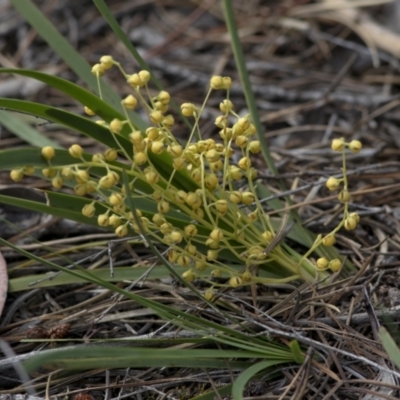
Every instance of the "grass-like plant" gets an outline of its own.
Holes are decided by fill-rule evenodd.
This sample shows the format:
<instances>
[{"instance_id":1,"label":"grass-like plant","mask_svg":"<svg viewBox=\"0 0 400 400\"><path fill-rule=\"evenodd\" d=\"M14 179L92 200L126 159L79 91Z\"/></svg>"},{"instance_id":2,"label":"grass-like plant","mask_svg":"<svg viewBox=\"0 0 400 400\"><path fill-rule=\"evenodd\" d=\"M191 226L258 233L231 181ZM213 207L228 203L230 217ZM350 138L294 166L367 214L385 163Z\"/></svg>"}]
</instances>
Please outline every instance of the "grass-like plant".
<instances>
[{"instance_id":1,"label":"grass-like plant","mask_svg":"<svg viewBox=\"0 0 400 400\"><path fill-rule=\"evenodd\" d=\"M134 234L147 234L154 241L168 247L168 259L171 265L183 267L182 278L189 282L201 277L211 283L205 297L211 300L214 287L227 285L232 287L260 283L283 283L298 279L314 282L317 271L329 270L338 271L343 264L339 259L322 257L314 264L307 257L321 245L333 246L335 242L334 234L343 226L347 229L354 229L358 222L358 217L348 211L349 194L345 168L345 147L357 153L362 147L358 140L346 144L343 139L334 139L332 148L343 153L343 179L331 178L327 181L328 189L337 189L343 180L344 188L338 196L345 205L343 221L327 236L318 238L303 257L287 245L278 243L275 229L269 216L265 214L257 192L257 172L252 166L252 156L261 152L261 142L255 139L256 129L249 116L241 117L235 113L233 102L229 99L230 77L211 76L209 91L203 104L198 107L191 103L181 104L182 115L193 118L193 126L185 143L181 143L173 134L174 117L168 113L170 94L162 89L155 97L150 95L149 86L151 75L146 69L129 75L111 56L103 56L98 64L93 66L92 72L99 81L99 92L101 97L100 77L109 69L117 65L133 92L120 101L124 114L105 113L109 106L100 98L95 99L85 91L56 78L51 81L78 91L87 115L102 117L94 122L77 115L72 116L63 111L25 102L16 102L18 106L42 116L48 115L70 127L75 120L74 128L104 143L107 147L103 153L87 154L77 142L66 151L47 146L26 152L23 163L10 150L2 156L20 163L9 175L17 183L26 175L34 175L38 167L42 176L50 180L55 191L67 186L74 190L68 194L49 193L51 207L58 198L65 208L73 206L75 213L83 216L103 227L111 228L119 238ZM209 97L215 90L223 90L226 98L219 105L221 113L215 121L221 140L202 139L199 119ZM130 119L129 112L137 107L140 101L147 112L152 126L143 131ZM255 275L253 267L257 267L265 276ZM122 178L125 173L129 184L124 186ZM213 280L221 277L227 278L225 283ZM3 100L11 108L14 100ZM133 199L134 211L129 205L128 199ZM36 73L36 77L47 78Z\"/></svg>"},{"instance_id":2,"label":"grass-like plant","mask_svg":"<svg viewBox=\"0 0 400 400\"><path fill-rule=\"evenodd\" d=\"M11 178L18 183L26 175L38 175L51 181L53 189L46 191L48 201L46 205L0 195L0 202L15 204L108 229L120 237L134 236L151 244L161 244L167 249L166 272L178 273L189 284L198 278L209 283L203 295L204 300L213 301L219 288L261 284L281 283L296 280L314 283L328 277L332 271L350 272L352 267L344 263L334 246L336 232L343 227L350 230L357 226L360 217L349 210L349 190L346 174L345 149L358 153L362 143L340 139L332 141L332 149L343 154L343 178L329 178L327 185L330 190L342 189L337 197L344 205L343 218L335 229L327 235L316 236L302 227L295 212L273 219L265 214L261 197L268 194L252 165L254 158L262 154L273 173L274 169L262 132L237 36L230 1L224 1L227 24L232 36L235 56L251 114L244 117L237 116L229 93L231 78L219 76L210 77L210 86L205 100L199 99L199 105L184 103L174 115L189 119L187 139L183 141L174 135L174 118L168 111L171 101L169 93L161 88L155 96L150 94L151 73L119 29L103 2L98 0L96 4L122 41L137 59L142 69L127 72L111 56L103 56L95 66L82 65L79 54L72 58L69 48L27 0L22 11L39 29L48 28L46 37L50 44L57 38L58 51L96 94L63 79L34 71L1 69L0 73L14 73L40 80L80 102L86 116L71 113L51 106L20 100L0 99L1 108L28 113L63 125L97 141L106 150L96 154L85 153L80 144L75 142L69 149L56 148L40 139L40 146L21 149L10 149L0 152L0 169L11 169ZM295 345L290 349L263 339L248 336L142 298L110 284L107 277L100 278L95 274L73 269L70 276L101 285L133 299L144 306L152 308L165 319L197 332L206 332L203 343L218 342L236 349L236 353L228 353L227 358L269 358L252 367L250 376L271 365L293 361L302 362L300 351ZM62 354L67 361L56 366L63 368L119 367L130 366L137 355L134 350L126 353L100 364L95 352L68 349L65 353L58 351L56 357L62 361ZM215 139L203 139L199 122L206 102L217 91L225 96L220 105L220 114L215 121L218 133ZM114 92L102 81L101 76L112 67L120 69L132 93L119 101ZM157 365L172 363L187 366L187 361L180 353L161 356L157 352ZM210 358L200 365L206 367L217 366L218 353L193 354L193 359ZM281 241L285 233L306 250L302 253ZM150 122L146 124L134 111L140 104L146 111ZM269 204L276 210L283 209L286 204L276 199ZM251 364L239 362L232 367L248 368ZM67 358L71 355L87 359L72 362ZM43 356L51 364L53 354L48 353ZM56 264L44 262L53 268L64 270ZM146 349L147 359L151 360L151 349ZM244 385L248 375L237 382ZM109 356L104 347L102 355ZM291 230L285 228L294 224Z\"/></svg>"}]
</instances>

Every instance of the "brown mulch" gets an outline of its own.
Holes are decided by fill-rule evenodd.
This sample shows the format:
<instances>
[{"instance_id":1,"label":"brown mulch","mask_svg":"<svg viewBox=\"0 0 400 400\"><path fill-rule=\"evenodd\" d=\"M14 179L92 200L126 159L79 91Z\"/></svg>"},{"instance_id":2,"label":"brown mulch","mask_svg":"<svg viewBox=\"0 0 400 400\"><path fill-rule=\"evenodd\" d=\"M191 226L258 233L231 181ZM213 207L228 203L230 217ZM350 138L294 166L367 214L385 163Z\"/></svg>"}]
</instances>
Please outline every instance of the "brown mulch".
<instances>
[{"instance_id":1,"label":"brown mulch","mask_svg":"<svg viewBox=\"0 0 400 400\"><path fill-rule=\"evenodd\" d=\"M354 233L340 232L337 246L359 269L353 277L334 276L328 286L258 287L257 310L247 289L232 292L224 300L239 311L246 310L244 320L254 328L285 344L296 338L309 350L305 364L281 367L279 375L267 375L249 385L245 396L266 399L395 399L400 397L398 371L381 347L377 337L379 326L383 324L395 332L400 315L400 286L399 282L400 228L400 131L399 127L400 93L400 35L395 17L400 5L382 3L363 8L328 7L329 3L304 0L270 1L235 2L241 38L265 133L278 169L278 176L272 176L260 160L259 171L264 184L276 188L278 179L284 182L306 226L317 233L328 233L341 217L338 205L321 183L330 175L340 174L341 160L330 148L331 138L360 139L365 147L360 154L348 156L348 172L353 201L350 208L361 215L361 224ZM221 8L212 1L121 1L110 2L111 10L130 39L177 102L201 103L207 90L209 77L214 74L230 75L234 83L231 98L239 114L247 114L246 105L236 71ZM0 325L0 335L18 356L44 348L43 344L19 342L24 338L63 336L67 338L116 338L153 333L164 323L129 300L116 301L112 294L92 284L41 289L9 294ZM48 392L61 398L87 392L94 398L188 399L216 386L230 383L239 372L170 369L92 371L53 378ZM138 67L122 44L118 42L91 1L35 2L69 41L93 65L103 54L110 54L128 70L136 71ZM0 61L3 65L46 71L51 67L54 74L79 82L59 58L7 3L2 3L0 17ZM104 250L111 235L54 219L34 223L31 233L55 251L96 239L104 243L68 256L71 260L80 260ZM0 76L0 97L15 97L49 104L81 113L79 106L49 87L10 85L10 77ZM198 301L189 296L186 289L167 282L145 281L135 292L187 310L198 305ZM65 132L53 124L38 122L37 128L66 147L77 141L90 150L95 144L73 132ZM114 247L114 265L131 265L149 257L147 249L123 245ZM25 394L18 375L0 362L0 396ZM43 266L32 264L21 270L19 256L2 248L8 261L10 278L44 272ZM206 137L216 134L214 123L220 98L215 94L206 107L201 123ZM23 146L25 142L3 129L1 133L0 149ZM47 376L38 374L35 378L35 388L39 398L45 398ZM124 81L116 71L105 77L116 89L124 87ZM0 173L1 190L12 185L7 173ZM220 321L216 310L203 310L202 316ZM99 256L98 266L108 266L108 255ZM35 254L46 255L45 247L30 247ZM187 133L183 123L176 130L183 139ZM317 361L312 357L316 352L324 358ZM25 238L21 246L32 243ZM16 243L16 236L6 236ZM93 265L89 259L82 266Z\"/></svg>"}]
</instances>

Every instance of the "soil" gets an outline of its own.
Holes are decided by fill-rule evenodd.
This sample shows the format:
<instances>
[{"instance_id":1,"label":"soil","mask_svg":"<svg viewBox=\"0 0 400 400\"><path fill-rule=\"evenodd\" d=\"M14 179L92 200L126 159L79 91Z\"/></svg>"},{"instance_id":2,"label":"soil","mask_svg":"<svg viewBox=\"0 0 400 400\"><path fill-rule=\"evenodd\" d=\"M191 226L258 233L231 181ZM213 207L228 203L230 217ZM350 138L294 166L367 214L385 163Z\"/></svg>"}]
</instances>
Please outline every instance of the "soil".
<instances>
[{"instance_id":1,"label":"soil","mask_svg":"<svg viewBox=\"0 0 400 400\"><path fill-rule=\"evenodd\" d=\"M395 338L400 314L399 256L400 252L400 161L400 75L398 18L400 3L368 2L369 7L349 8L339 2L299 0L272 1L250 0L245 2L234 1L239 32L266 139L277 168L277 174L271 173L260 156L255 161L261 182L282 198L289 196L306 227L317 234L329 233L339 222L342 210L337 200L323 185L327 177L342 174L341 157L329 147L333 138L362 141L363 151L347 155L347 172L352 199L350 209L361 216L360 223L354 231L341 230L337 236L337 248L356 268L333 275L327 285L296 284L277 287L258 286L256 301L248 289L235 290L225 299L230 311L241 312L253 330L286 345L295 338L308 350L303 364L286 364L255 379L246 387L245 397L257 399L400 399L399 372L379 342L379 328L384 325ZM220 2L208 2L169 0L128 2L118 0L109 3L110 10L130 40L177 103L202 103L212 75L231 76L233 83L230 97L239 115L246 115L248 110L232 52ZM135 335L181 335L175 326L170 326L159 332L164 323L152 312L93 284L86 283L33 289L9 294L0 322L0 336L9 346L0 348L6 356L0 363L0 399L16 399L27 393L17 369L6 363L6 358L28 355L35 351L77 343L81 340L119 338ZM41 371L31 376L36 398L111 399L189 399L232 382L241 371L173 368L130 368L66 373ZM29 231L29 236L8 229L2 236L37 255L53 258L63 266L78 260L82 267L93 266L93 255L98 255L98 266L108 266L107 244L114 236L101 230L54 218L29 214L26 218L1 205L0 214L17 224L24 223L18 230ZM132 74L140 69L127 49L117 38L91 1L37 1L36 5L91 65L108 53ZM50 73L83 84L57 54L24 20L8 1L0 3L0 62L5 67L28 68ZM0 74L0 97L18 98L52 105L83 115L82 106L51 88ZM201 302L172 279L158 281L149 279L129 290L189 312ZM66 148L77 141L88 151L98 151L98 145L92 140L48 122L35 120L34 127ZM146 247L116 243L113 248L114 266L126 266L141 262L150 265L155 259ZM9 279L43 273L47 268L37 263L23 264L19 255L7 248L0 248L8 261ZM205 107L201 123L203 138L219 136L214 123L222 97L216 92ZM23 139L3 128L1 132L0 150L27 145ZM129 91L123 77L114 69L104 79L123 96ZM197 315L216 321L221 317L215 310L202 307ZM23 338L37 339L66 338L68 343L21 342ZM86 243L94 244L68 253L67 259L52 253ZM1 191L15 185L4 170L0 175ZM176 135L184 140L188 135L185 124L177 117ZM48 182L34 180L25 182L24 188L48 188ZM302 247L286 238L288 243L303 251ZM128 287L129 283L119 282L120 287ZM288 188L283 193L278 183ZM266 212L274 211L266 205Z\"/></svg>"}]
</instances>

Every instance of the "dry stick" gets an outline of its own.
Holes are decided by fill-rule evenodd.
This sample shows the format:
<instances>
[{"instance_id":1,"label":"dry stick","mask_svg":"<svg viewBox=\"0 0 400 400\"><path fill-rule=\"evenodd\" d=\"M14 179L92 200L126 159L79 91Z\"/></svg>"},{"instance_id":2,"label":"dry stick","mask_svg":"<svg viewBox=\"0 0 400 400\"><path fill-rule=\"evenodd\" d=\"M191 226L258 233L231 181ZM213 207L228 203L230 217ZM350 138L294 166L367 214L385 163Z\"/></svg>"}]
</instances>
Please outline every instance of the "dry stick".
<instances>
[{"instance_id":1,"label":"dry stick","mask_svg":"<svg viewBox=\"0 0 400 400\"><path fill-rule=\"evenodd\" d=\"M305 111L312 110L323 107L330 102L329 95L333 93L347 73L358 57L357 53L352 55L341 69L327 89L322 93L321 98L302 104L286 108L272 113L268 113L264 118L261 118L261 122L271 122L275 120L279 119L285 116L297 113L301 111Z\"/></svg>"},{"instance_id":2,"label":"dry stick","mask_svg":"<svg viewBox=\"0 0 400 400\"><path fill-rule=\"evenodd\" d=\"M363 124L383 114L400 105L400 99L396 99L388 103L377 109L353 125L352 129L352 133L358 130Z\"/></svg>"}]
</instances>

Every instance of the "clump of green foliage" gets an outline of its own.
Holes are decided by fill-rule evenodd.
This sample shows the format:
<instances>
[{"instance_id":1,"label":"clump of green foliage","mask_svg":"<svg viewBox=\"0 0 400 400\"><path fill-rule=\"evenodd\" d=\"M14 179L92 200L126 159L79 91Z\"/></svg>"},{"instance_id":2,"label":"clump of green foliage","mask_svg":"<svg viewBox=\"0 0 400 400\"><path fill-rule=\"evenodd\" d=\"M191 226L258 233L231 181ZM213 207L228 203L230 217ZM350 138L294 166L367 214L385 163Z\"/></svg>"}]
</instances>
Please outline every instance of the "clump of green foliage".
<instances>
[{"instance_id":1,"label":"clump of green foliage","mask_svg":"<svg viewBox=\"0 0 400 400\"><path fill-rule=\"evenodd\" d=\"M211 283L205 298L212 299L214 286L236 287L258 283L281 283L299 279L313 281L318 271L339 271L342 265L341 260L322 257L313 263L308 257L321 245L332 247L335 243L335 233L343 227L348 230L356 229L360 216L348 211L350 198L345 166L345 149L349 148L355 154L363 147L357 139L347 143L342 139L333 140L332 149L343 153L343 178L328 178L327 187L334 191L344 185L337 198L344 203L344 218L333 231L323 237L319 236L307 253L303 256L280 244L272 246L276 233L269 216L265 214L256 189L257 172L253 165L252 157L261 151L261 143L255 139L256 129L248 115L243 117L237 114L229 97L231 84L230 77L213 76L204 103L199 107L191 103L181 104L182 115L193 119L193 126L186 143L182 143L173 135L174 117L167 112L171 98L169 92L161 91L155 96L151 96L149 86L151 75L146 69L130 75L110 56L103 56L91 71L98 78L100 94L100 77L114 66L119 68L132 92L121 101L126 119L115 118L108 122L98 118L96 123L108 129L117 146L108 148L104 152L90 155L85 153L78 142L69 148L69 154L76 162L65 165L54 164L58 151L49 146L42 148L41 153L49 167L42 169L43 176L50 179L53 187L59 189L66 185L71 187L77 196L90 196L93 200L83 206L82 214L87 217L96 217L98 225L113 229L118 237L145 233L155 241L168 247L168 259L171 264L181 267L183 279L190 282L198 277ZM219 132L220 140L202 139L199 121L206 103L213 91L223 91L225 98L219 105L221 114L214 120ZM146 109L151 125L145 130L139 130L130 119L129 111L136 109L139 103ZM11 170L11 179L19 182L25 175L32 175L35 170L31 165ZM127 198L133 194L150 205L145 209L130 209ZM263 277L254 273L254 266L274 273L274 277ZM85 107L86 115L97 116L96 110ZM122 184L123 173L128 175L129 185ZM215 278L226 277L225 281L217 283ZM129 138L129 147L124 141Z\"/></svg>"}]
</instances>

